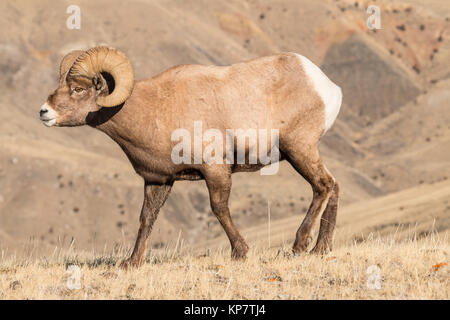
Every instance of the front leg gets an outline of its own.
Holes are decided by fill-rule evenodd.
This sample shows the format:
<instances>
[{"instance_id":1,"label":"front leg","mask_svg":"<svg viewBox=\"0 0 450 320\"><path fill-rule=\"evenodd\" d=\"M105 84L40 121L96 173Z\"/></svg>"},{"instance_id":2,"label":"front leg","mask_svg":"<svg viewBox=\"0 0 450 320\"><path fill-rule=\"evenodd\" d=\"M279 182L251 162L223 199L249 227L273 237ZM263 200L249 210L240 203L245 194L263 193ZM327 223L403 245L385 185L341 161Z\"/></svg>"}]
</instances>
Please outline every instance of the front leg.
<instances>
[{"instance_id":1,"label":"front leg","mask_svg":"<svg viewBox=\"0 0 450 320\"><path fill-rule=\"evenodd\" d=\"M137 267L143 264L145 260L148 240L154 223L156 220L160 209L168 198L173 183L161 185L157 185L146 182L144 189L144 200L140 218L140 226L134 248L131 257L125 260L120 264L120 268Z\"/></svg>"},{"instance_id":2,"label":"front leg","mask_svg":"<svg viewBox=\"0 0 450 320\"><path fill-rule=\"evenodd\" d=\"M228 236L231 246L231 259L240 260L246 259L246 255L248 251L248 246L232 221L228 205L228 201L231 189L231 171L229 167L225 165L208 165L208 169L203 172L210 195L210 201L212 210Z\"/></svg>"}]
</instances>

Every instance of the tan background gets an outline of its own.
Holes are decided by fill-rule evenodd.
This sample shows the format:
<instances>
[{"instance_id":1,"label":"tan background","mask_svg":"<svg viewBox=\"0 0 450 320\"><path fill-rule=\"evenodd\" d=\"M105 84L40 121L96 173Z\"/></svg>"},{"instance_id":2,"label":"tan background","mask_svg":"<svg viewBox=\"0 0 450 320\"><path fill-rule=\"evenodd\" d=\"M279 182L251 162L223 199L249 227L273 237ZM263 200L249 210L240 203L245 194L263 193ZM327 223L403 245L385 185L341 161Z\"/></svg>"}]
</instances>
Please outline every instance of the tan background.
<instances>
[{"instance_id":1,"label":"tan background","mask_svg":"<svg viewBox=\"0 0 450 320\"><path fill-rule=\"evenodd\" d=\"M59 62L63 55L72 49L83 49L100 44L107 44L125 51L134 65L137 79L151 76L175 64L192 63L225 65L279 51L291 51L303 54L322 67L332 80L343 88L344 102L334 127L323 140L321 149L328 167L341 184L342 198L336 237L342 241L358 240L372 233L385 234L415 232L420 236L429 231L446 232L450 226L450 112L450 7L443 1L376 1L381 8L382 29L375 32L366 28L368 1L319 1L309 0L287 1L245 1L169 0L162 1L2 1L0 5L0 194L0 251L7 255L40 251L51 252L56 247L67 247L71 244L79 250L111 250L117 246L132 246L138 226L138 217L143 196L141 179L136 175L119 148L108 137L90 128L45 128L38 119L39 108L57 85ZM280 241L291 241L311 199L310 186L284 162L278 175L262 177L257 173L234 175L231 207L234 220L249 240L266 236L268 201L271 208L273 246ZM154 229L151 242L155 248L173 245L180 234L186 246L205 248L225 240L224 233L211 213L204 182L178 182ZM81 30L66 29L67 8L71 3L81 7Z\"/></svg>"}]
</instances>

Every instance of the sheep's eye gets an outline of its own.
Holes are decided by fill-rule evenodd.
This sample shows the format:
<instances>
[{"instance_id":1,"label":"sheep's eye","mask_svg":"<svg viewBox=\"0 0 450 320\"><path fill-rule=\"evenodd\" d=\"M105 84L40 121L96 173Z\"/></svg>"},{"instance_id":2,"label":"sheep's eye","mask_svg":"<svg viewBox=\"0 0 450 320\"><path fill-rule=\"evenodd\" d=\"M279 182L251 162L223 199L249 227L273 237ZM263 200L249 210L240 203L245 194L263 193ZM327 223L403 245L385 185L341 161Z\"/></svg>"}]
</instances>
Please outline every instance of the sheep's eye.
<instances>
[{"instance_id":1,"label":"sheep's eye","mask_svg":"<svg viewBox=\"0 0 450 320\"><path fill-rule=\"evenodd\" d=\"M76 87L72 90L77 93L82 93L80 92L84 91L84 88L80 87Z\"/></svg>"}]
</instances>

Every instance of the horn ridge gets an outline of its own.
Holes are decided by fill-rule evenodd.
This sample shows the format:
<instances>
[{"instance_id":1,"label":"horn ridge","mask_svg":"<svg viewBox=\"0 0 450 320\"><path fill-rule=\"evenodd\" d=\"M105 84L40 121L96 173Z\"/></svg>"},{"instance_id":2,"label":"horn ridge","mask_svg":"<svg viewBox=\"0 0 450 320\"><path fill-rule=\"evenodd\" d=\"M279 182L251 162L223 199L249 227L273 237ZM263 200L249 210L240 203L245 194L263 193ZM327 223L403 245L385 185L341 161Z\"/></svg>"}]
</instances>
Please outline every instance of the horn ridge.
<instances>
[{"instance_id":1,"label":"horn ridge","mask_svg":"<svg viewBox=\"0 0 450 320\"><path fill-rule=\"evenodd\" d=\"M114 48L99 46L90 49L79 55L71 67L68 75L72 77L79 76L87 76L91 78L102 72L106 72L110 74L114 80L115 84L114 90L108 95L97 98L97 104L106 107L112 107L122 103L131 95L134 84L134 71L130 61L124 53Z\"/></svg>"}]
</instances>

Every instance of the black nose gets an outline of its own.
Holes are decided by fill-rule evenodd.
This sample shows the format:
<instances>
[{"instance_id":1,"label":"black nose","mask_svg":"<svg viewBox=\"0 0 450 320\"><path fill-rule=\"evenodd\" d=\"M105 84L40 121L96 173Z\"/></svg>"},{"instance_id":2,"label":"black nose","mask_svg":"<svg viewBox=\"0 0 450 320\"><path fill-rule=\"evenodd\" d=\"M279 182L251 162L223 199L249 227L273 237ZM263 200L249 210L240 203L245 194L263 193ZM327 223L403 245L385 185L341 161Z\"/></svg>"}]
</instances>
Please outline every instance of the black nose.
<instances>
[{"instance_id":1,"label":"black nose","mask_svg":"<svg viewBox=\"0 0 450 320\"><path fill-rule=\"evenodd\" d=\"M41 116L42 116L49 111L46 109L41 109L39 113L40 115Z\"/></svg>"}]
</instances>

